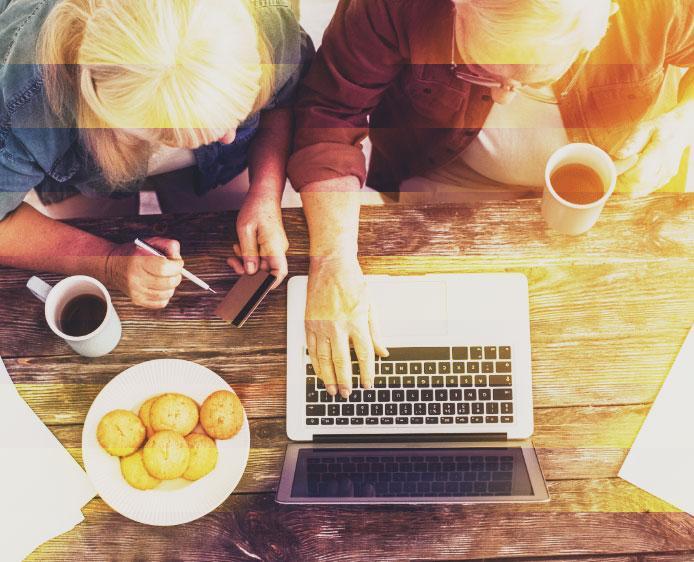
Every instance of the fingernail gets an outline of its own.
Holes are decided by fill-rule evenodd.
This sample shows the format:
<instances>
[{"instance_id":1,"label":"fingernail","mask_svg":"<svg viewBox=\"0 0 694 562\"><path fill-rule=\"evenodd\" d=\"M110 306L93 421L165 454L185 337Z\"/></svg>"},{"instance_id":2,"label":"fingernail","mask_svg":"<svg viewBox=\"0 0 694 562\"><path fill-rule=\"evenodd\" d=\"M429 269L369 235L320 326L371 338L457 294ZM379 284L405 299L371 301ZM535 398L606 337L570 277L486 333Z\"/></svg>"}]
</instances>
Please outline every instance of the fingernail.
<instances>
[{"instance_id":1,"label":"fingernail","mask_svg":"<svg viewBox=\"0 0 694 562\"><path fill-rule=\"evenodd\" d=\"M331 396L335 396L337 393L337 386L335 385L326 385L326 389L327 391Z\"/></svg>"},{"instance_id":2,"label":"fingernail","mask_svg":"<svg viewBox=\"0 0 694 562\"><path fill-rule=\"evenodd\" d=\"M351 390L346 388L342 388L340 392L341 396L345 399L349 398L350 394L351 394Z\"/></svg>"},{"instance_id":3,"label":"fingernail","mask_svg":"<svg viewBox=\"0 0 694 562\"><path fill-rule=\"evenodd\" d=\"M254 263L253 262L249 262L247 265L247 269L248 273L252 275L253 274L256 272L256 267Z\"/></svg>"}]
</instances>

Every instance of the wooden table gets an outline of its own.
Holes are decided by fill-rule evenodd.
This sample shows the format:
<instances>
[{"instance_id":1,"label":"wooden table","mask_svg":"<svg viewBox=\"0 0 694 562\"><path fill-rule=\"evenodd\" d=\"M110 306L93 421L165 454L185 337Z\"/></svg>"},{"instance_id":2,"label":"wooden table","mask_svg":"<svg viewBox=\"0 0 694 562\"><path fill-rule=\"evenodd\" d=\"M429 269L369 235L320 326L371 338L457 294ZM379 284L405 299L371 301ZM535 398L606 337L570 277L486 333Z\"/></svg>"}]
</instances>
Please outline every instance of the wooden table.
<instances>
[{"instance_id":1,"label":"wooden table","mask_svg":"<svg viewBox=\"0 0 694 562\"><path fill-rule=\"evenodd\" d=\"M569 238L546 230L540 217L538 200L416 208L393 206L363 209L360 246L366 273L416 274L430 272L520 271L529 276L536 430L533 438L553 496L549 504L475 507L284 507L273 502L285 447L285 347L286 287L274 292L240 331L212 317L219 298L207 296L190 283L184 283L166 311L154 312L133 307L124 296L115 295L115 305L123 321L124 338L113 354L98 360L82 359L48 331L40 304L23 288L29 272L0 269L0 352L23 397L79 461L82 423L92 401L103 386L125 368L148 359L174 357L197 361L221 374L240 394L251 421L252 449L246 473L236 492L216 512L191 524L173 528L152 528L126 520L96 498L85 509L86 521L67 534L39 547L32 560L309 560L342 561L428 559L556 560L590 562L692 562L694 558L694 519L618 478L617 472L694 319L694 195L661 195L638 201L612 200L596 228L580 238ZM182 239L188 267L222 291L234 283L225 264L233 234L234 214L143 217L137 220L81 221L83 228L118 241L153 233ZM307 232L300 209L285 213L293 275L307 271Z\"/></svg>"}]
</instances>

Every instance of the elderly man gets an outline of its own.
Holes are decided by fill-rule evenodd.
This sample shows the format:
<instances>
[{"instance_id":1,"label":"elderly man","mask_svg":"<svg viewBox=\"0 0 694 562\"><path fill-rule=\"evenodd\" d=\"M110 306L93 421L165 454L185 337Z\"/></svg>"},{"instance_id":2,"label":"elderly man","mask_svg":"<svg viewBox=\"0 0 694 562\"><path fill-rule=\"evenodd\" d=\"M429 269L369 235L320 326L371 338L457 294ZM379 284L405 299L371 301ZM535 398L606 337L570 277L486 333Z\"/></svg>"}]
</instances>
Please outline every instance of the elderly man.
<instances>
[{"instance_id":1,"label":"elderly man","mask_svg":"<svg viewBox=\"0 0 694 562\"><path fill-rule=\"evenodd\" d=\"M381 191L425 192L433 203L439 186L448 185L476 196L508 197L541 186L547 156L567 142L591 142L612 153L621 174L619 187L637 197L663 186L675 174L694 125L694 71L688 69L668 110L654 116L654 108L665 99L664 79L668 66L691 67L694 60L694 13L690 0L624 0L617 5L609 0L342 0L327 32L322 47L300 93L295 152L289 163L289 176L302 197L311 237L311 260L306 322L307 342L311 359L330 392L347 396L351 387L350 340L361 363L362 386L369 387L374 373L373 353L388 354L375 330L364 278L356 256L360 189L367 178L361 143L367 134L374 145L367 182Z\"/></svg>"}]
</instances>

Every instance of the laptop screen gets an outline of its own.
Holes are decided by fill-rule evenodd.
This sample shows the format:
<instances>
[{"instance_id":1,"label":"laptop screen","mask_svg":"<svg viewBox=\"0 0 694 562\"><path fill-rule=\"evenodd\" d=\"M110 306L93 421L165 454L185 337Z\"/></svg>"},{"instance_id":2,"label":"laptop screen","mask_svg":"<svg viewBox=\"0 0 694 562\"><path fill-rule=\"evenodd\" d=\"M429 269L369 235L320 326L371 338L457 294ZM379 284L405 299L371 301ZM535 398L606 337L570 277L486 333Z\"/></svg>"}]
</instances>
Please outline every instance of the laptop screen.
<instances>
[{"instance_id":1,"label":"laptop screen","mask_svg":"<svg viewBox=\"0 0 694 562\"><path fill-rule=\"evenodd\" d=\"M307 448L299 450L291 491L291 499L382 498L409 498L426 497L457 498L491 496L533 496L533 490L524 456L521 448L385 448Z\"/></svg>"}]
</instances>

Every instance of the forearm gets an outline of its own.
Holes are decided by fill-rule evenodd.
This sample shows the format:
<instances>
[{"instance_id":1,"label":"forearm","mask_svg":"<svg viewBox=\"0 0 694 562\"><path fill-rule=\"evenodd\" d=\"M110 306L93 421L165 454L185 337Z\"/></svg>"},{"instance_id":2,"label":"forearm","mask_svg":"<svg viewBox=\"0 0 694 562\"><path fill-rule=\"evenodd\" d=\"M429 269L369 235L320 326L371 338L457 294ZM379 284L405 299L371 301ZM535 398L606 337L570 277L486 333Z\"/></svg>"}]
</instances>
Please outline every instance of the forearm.
<instances>
[{"instance_id":1,"label":"forearm","mask_svg":"<svg viewBox=\"0 0 694 562\"><path fill-rule=\"evenodd\" d=\"M690 68L681 78L678 99L678 103L674 111L677 119L684 126L690 129L692 128L688 125L694 122L694 68ZM694 143L694 131L689 130L688 139L688 144Z\"/></svg>"},{"instance_id":2,"label":"forearm","mask_svg":"<svg viewBox=\"0 0 694 562\"><path fill-rule=\"evenodd\" d=\"M256 135L250 148L249 161L250 193L255 194L270 195L280 200L286 183L286 165L292 132L292 115L290 109L275 109L262 114L260 128Z\"/></svg>"},{"instance_id":3,"label":"forearm","mask_svg":"<svg viewBox=\"0 0 694 562\"><path fill-rule=\"evenodd\" d=\"M678 95L678 103L681 105L694 103L694 68L689 68L681 78Z\"/></svg>"},{"instance_id":4,"label":"forearm","mask_svg":"<svg viewBox=\"0 0 694 562\"><path fill-rule=\"evenodd\" d=\"M358 238L360 203L360 183L357 178L351 176L307 184L302 190L301 195L305 214L308 225L310 240L310 255L312 259L322 258L349 257L356 258L358 246Z\"/></svg>"},{"instance_id":5,"label":"forearm","mask_svg":"<svg viewBox=\"0 0 694 562\"><path fill-rule=\"evenodd\" d=\"M108 281L106 273L106 261L115 244L45 216L26 203L22 205L0 222L0 265L39 271L48 271L67 275L84 274L94 277L104 282Z\"/></svg>"}]
</instances>

